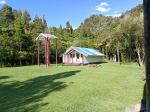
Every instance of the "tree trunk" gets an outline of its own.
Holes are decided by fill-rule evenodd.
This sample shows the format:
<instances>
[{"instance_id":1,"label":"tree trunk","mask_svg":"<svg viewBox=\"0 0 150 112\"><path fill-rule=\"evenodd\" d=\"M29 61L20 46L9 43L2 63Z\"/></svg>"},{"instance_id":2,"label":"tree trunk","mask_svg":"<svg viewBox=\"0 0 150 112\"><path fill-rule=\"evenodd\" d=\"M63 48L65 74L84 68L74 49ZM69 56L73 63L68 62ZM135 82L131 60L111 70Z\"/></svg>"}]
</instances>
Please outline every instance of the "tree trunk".
<instances>
[{"instance_id":1,"label":"tree trunk","mask_svg":"<svg viewBox=\"0 0 150 112\"><path fill-rule=\"evenodd\" d=\"M20 58L19 63L20 61L20 66L22 66L22 60Z\"/></svg>"},{"instance_id":2,"label":"tree trunk","mask_svg":"<svg viewBox=\"0 0 150 112\"><path fill-rule=\"evenodd\" d=\"M144 42L145 50L145 62L146 68L145 66L146 70L146 112L150 112L150 95L149 97L150 93L149 95L150 91L150 0L144 0L144 36L145 42L144 40L145 44Z\"/></svg>"},{"instance_id":3,"label":"tree trunk","mask_svg":"<svg viewBox=\"0 0 150 112\"><path fill-rule=\"evenodd\" d=\"M120 51L120 61L123 62L124 60L124 56Z\"/></svg>"},{"instance_id":4,"label":"tree trunk","mask_svg":"<svg viewBox=\"0 0 150 112\"><path fill-rule=\"evenodd\" d=\"M119 45L117 45L117 55L118 63L120 63L120 54L119 49Z\"/></svg>"},{"instance_id":5,"label":"tree trunk","mask_svg":"<svg viewBox=\"0 0 150 112\"><path fill-rule=\"evenodd\" d=\"M21 56L20 56L19 62L20 62L20 66L22 66L22 59L21 59ZM22 50L22 46L20 45L20 53L21 53ZM21 54L20 54L21 55Z\"/></svg>"},{"instance_id":6,"label":"tree trunk","mask_svg":"<svg viewBox=\"0 0 150 112\"><path fill-rule=\"evenodd\" d=\"M142 61L143 65L145 64L145 53L143 49Z\"/></svg>"},{"instance_id":7,"label":"tree trunk","mask_svg":"<svg viewBox=\"0 0 150 112\"><path fill-rule=\"evenodd\" d=\"M34 55L32 55L32 65L34 65Z\"/></svg>"},{"instance_id":8,"label":"tree trunk","mask_svg":"<svg viewBox=\"0 0 150 112\"><path fill-rule=\"evenodd\" d=\"M140 49L138 47L137 49L138 58L139 66L141 66L142 68L143 64L140 53Z\"/></svg>"},{"instance_id":9,"label":"tree trunk","mask_svg":"<svg viewBox=\"0 0 150 112\"><path fill-rule=\"evenodd\" d=\"M106 58L108 61L108 49L106 45L105 50Z\"/></svg>"},{"instance_id":10,"label":"tree trunk","mask_svg":"<svg viewBox=\"0 0 150 112\"><path fill-rule=\"evenodd\" d=\"M115 53L114 57L114 61L117 62L117 55Z\"/></svg>"}]
</instances>

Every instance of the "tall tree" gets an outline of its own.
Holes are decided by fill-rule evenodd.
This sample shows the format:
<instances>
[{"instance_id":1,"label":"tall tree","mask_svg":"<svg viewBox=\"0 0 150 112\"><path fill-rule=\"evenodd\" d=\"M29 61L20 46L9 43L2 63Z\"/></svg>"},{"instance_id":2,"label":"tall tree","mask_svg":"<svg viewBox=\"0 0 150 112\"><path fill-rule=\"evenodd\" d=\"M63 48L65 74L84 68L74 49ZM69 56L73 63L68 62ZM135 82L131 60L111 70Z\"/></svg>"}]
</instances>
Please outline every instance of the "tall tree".
<instances>
[{"instance_id":1,"label":"tall tree","mask_svg":"<svg viewBox=\"0 0 150 112\"><path fill-rule=\"evenodd\" d=\"M4 5L0 11L0 25L2 25L6 27L10 26L12 22L13 24L14 21L14 16L12 10L12 8L10 6L6 5Z\"/></svg>"},{"instance_id":2,"label":"tall tree","mask_svg":"<svg viewBox=\"0 0 150 112\"><path fill-rule=\"evenodd\" d=\"M43 32L46 33L48 28L47 26L47 22L44 14L42 19L43 25Z\"/></svg>"},{"instance_id":3,"label":"tall tree","mask_svg":"<svg viewBox=\"0 0 150 112\"><path fill-rule=\"evenodd\" d=\"M66 23L66 28L68 33L72 34L73 33L73 29L72 26L68 20Z\"/></svg>"},{"instance_id":4,"label":"tall tree","mask_svg":"<svg viewBox=\"0 0 150 112\"><path fill-rule=\"evenodd\" d=\"M22 17L22 24L26 33L28 33L28 32L30 28L30 23L31 19L30 15L26 9L24 12L23 10Z\"/></svg>"},{"instance_id":5,"label":"tall tree","mask_svg":"<svg viewBox=\"0 0 150 112\"><path fill-rule=\"evenodd\" d=\"M21 66L22 64L22 59L23 55L22 57L23 54L22 50L23 44L23 39L25 35L23 27L21 21L21 17L17 19L15 23L15 36L17 45L19 49L18 50L19 57L20 63Z\"/></svg>"},{"instance_id":6,"label":"tall tree","mask_svg":"<svg viewBox=\"0 0 150 112\"><path fill-rule=\"evenodd\" d=\"M36 15L33 21L33 30L31 31L33 31L35 35L34 34L35 38L38 34L43 32L43 24L42 19L37 16Z\"/></svg>"}]
</instances>

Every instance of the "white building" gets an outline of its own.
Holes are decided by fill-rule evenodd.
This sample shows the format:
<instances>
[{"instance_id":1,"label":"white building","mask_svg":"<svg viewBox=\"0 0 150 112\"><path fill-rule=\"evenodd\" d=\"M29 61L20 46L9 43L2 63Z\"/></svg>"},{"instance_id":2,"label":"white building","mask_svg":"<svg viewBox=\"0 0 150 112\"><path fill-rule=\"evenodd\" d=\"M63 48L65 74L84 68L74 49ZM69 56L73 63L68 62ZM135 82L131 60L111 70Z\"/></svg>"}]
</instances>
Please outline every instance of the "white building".
<instances>
[{"instance_id":1,"label":"white building","mask_svg":"<svg viewBox=\"0 0 150 112\"><path fill-rule=\"evenodd\" d=\"M73 46L69 48L62 56L63 60L62 58L64 64L84 64L95 63L99 63L103 61L105 55L94 49L87 48L75 47Z\"/></svg>"}]
</instances>

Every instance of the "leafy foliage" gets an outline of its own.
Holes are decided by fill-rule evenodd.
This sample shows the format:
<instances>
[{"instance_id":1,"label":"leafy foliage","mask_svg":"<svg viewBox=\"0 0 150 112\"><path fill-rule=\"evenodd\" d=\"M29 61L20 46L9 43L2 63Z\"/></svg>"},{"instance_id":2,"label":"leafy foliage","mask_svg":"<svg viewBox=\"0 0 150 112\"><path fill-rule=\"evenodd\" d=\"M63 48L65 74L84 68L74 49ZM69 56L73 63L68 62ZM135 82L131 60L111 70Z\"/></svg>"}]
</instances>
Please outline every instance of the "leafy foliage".
<instances>
[{"instance_id":1,"label":"leafy foliage","mask_svg":"<svg viewBox=\"0 0 150 112\"><path fill-rule=\"evenodd\" d=\"M0 66L14 66L21 65L36 64L37 57L37 53L36 48L35 39L41 32L46 33L50 33L55 35L59 37L58 42L59 56L69 47L73 45L75 46L88 47L94 48L99 50L105 54L107 59L116 61L121 62L128 62L126 61L134 62L138 62L141 67L144 62L143 33L143 6L139 5L131 10L124 13L121 17L115 18L109 16L97 15L93 15L85 20L75 31L71 24L68 20L65 27L60 26L59 28L55 27L50 27L48 28L45 16L41 18L36 15L32 21L30 15L27 10L23 11L17 10L13 10L9 5L4 5L0 11ZM51 54L51 63L55 62L55 48L56 46L55 41L52 41ZM41 49L41 53L44 54L44 46ZM42 56L42 62L44 62L44 55Z\"/></svg>"}]
</instances>

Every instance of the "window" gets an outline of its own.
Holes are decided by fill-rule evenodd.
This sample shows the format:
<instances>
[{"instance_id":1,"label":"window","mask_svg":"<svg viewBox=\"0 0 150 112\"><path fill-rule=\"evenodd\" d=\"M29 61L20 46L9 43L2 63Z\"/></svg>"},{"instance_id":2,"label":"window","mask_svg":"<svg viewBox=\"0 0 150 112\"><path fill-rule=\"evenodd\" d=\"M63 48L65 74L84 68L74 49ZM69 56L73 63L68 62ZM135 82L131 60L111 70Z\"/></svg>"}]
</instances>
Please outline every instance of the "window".
<instances>
[{"instance_id":1,"label":"window","mask_svg":"<svg viewBox=\"0 0 150 112\"><path fill-rule=\"evenodd\" d=\"M78 53L77 55L77 59L79 59L80 55Z\"/></svg>"},{"instance_id":2,"label":"window","mask_svg":"<svg viewBox=\"0 0 150 112\"><path fill-rule=\"evenodd\" d=\"M70 54L70 57L73 58L75 57L75 54Z\"/></svg>"},{"instance_id":3,"label":"window","mask_svg":"<svg viewBox=\"0 0 150 112\"><path fill-rule=\"evenodd\" d=\"M72 54L73 58L75 57L75 54Z\"/></svg>"}]
</instances>

